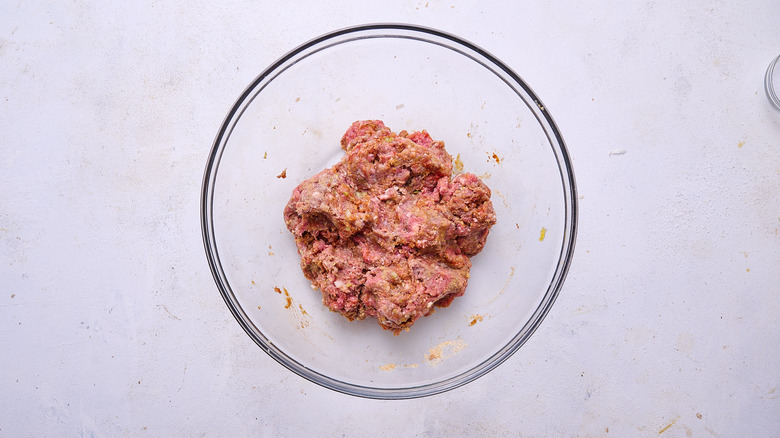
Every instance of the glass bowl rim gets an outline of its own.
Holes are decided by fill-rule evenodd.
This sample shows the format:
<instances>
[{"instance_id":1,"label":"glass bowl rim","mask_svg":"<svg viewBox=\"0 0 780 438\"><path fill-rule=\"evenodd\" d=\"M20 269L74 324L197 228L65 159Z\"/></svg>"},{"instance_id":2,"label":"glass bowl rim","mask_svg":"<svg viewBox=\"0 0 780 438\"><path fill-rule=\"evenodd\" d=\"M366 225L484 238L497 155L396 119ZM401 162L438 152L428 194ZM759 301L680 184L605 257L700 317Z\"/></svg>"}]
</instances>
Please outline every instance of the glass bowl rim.
<instances>
[{"instance_id":1,"label":"glass bowl rim","mask_svg":"<svg viewBox=\"0 0 780 438\"><path fill-rule=\"evenodd\" d=\"M578 204L576 184L569 154L559 129L546 107L521 77L499 59L480 47L458 36L436 29L412 24L394 23L375 23L342 28L322 35L300 45L281 57L260 73L239 96L224 119L210 150L203 177L200 202L201 231L207 259L213 278L227 306L239 324L255 343L272 358L290 371L318 385L344 394L373 399L409 399L434 395L460 387L485 375L507 360L525 343L541 324L558 296L570 267L574 251L578 222ZM331 45L337 45L365 38L378 38L403 37L442 46L470 58L500 77L526 104L543 128L556 157L564 194L564 229L562 246L558 263L546 293L531 317L514 337L501 348L479 364L455 376L421 385L406 387L373 387L344 382L330 377L305 366L288 356L257 328L238 303L226 278L220 262L215 239L213 216L213 196L220 159L233 126L245 109L264 87L290 66L321 50L327 50L329 41L346 36L355 37ZM520 87L533 104L520 94L515 85Z\"/></svg>"},{"instance_id":2,"label":"glass bowl rim","mask_svg":"<svg viewBox=\"0 0 780 438\"><path fill-rule=\"evenodd\" d=\"M775 69L780 62L780 56L776 56L769 65L765 74L764 87L768 98L775 109L780 110L780 96L778 96L776 90L780 84L775 84L773 78Z\"/></svg>"}]
</instances>

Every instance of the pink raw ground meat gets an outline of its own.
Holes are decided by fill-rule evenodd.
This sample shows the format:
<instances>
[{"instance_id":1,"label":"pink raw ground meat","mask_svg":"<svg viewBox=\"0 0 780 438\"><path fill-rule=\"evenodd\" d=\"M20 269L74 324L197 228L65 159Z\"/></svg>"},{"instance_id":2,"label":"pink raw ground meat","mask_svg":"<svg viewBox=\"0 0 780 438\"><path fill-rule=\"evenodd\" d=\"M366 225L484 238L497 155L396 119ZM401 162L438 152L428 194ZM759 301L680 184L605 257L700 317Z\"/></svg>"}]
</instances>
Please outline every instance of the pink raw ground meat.
<instances>
[{"instance_id":1,"label":"pink raw ground meat","mask_svg":"<svg viewBox=\"0 0 780 438\"><path fill-rule=\"evenodd\" d=\"M351 320L374 316L383 328L397 333L412 326L418 318L431 314L435 307L447 307L455 297L462 296L469 280L470 258L482 250L491 227L496 221L489 188L475 175L466 173L452 177L452 157L445 151L443 142L433 140L426 131L395 134L380 121L359 121L352 124L340 142L346 154L340 162L308 179L295 188L284 212L285 223L294 236L300 256L303 273L322 294L325 305Z\"/></svg>"}]
</instances>

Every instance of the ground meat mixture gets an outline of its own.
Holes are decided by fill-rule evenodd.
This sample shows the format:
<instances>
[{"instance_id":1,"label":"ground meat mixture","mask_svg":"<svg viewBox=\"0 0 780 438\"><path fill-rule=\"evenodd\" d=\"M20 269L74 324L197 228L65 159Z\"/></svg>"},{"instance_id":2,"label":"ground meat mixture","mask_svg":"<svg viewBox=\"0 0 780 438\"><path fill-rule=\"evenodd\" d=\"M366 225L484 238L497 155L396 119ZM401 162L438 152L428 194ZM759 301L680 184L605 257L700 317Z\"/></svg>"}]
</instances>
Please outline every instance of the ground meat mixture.
<instances>
[{"instance_id":1,"label":"ground meat mixture","mask_svg":"<svg viewBox=\"0 0 780 438\"><path fill-rule=\"evenodd\" d=\"M412 326L418 318L431 314L436 307L445 307L465 292L471 265L470 258L482 250L491 227L496 221L489 188L475 175L467 173L452 177L452 157L445 151L443 142L433 140L426 131L395 134L380 121L359 121L352 124L340 141L346 154L340 162L308 179L295 188L284 212L285 223L294 236L300 256L303 273L322 294L324 305L352 320L375 317L383 328L397 333Z\"/></svg>"}]
</instances>

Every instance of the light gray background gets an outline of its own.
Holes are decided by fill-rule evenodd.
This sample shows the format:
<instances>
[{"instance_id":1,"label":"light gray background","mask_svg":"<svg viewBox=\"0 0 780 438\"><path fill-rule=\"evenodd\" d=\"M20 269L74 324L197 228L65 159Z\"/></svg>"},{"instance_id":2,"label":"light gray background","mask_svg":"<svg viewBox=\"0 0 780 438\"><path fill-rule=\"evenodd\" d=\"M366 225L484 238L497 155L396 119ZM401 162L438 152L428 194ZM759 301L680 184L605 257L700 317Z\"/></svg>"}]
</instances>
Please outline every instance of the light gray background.
<instances>
[{"instance_id":1,"label":"light gray background","mask_svg":"<svg viewBox=\"0 0 780 438\"><path fill-rule=\"evenodd\" d=\"M403 1L204 2L140 1L125 5L88 1L0 2L0 436L461 436L777 436L780 419L780 112L769 106L761 84L768 63L780 53L780 3L773 1L521 2ZM377 21L411 22L450 31L487 49L510 65L535 89L560 126L572 156L580 195L580 226L574 263L560 297L540 329L516 355L484 378L443 395L397 403L365 400L330 392L293 375L256 347L230 315L210 276L200 237L199 192L206 157L223 117L242 90L265 67L298 44L336 28Z\"/></svg>"}]
</instances>

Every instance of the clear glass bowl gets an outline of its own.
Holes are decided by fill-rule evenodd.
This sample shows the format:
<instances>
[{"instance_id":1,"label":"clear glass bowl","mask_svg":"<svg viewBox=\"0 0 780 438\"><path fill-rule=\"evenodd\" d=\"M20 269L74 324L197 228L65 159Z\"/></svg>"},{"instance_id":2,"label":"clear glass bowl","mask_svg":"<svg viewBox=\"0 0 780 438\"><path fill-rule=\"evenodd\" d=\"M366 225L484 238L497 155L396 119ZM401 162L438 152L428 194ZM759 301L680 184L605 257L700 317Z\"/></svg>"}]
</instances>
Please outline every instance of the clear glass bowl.
<instances>
[{"instance_id":1,"label":"clear glass bowl","mask_svg":"<svg viewBox=\"0 0 780 438\"><path fill-rule=\"evenodd\" d=\"M765 79L764 83L767 96L771 103L776 109L780 110L780 69L775 70L780 62L780 56L777 56L770 64L765 74Z\"/></svg>"},{"instance_id":2,"label":"clear glass bowl","mask_svg":"<svg viewBox=\"0 0 780 438\"><path fill-rule=\"evenodd\" d=\"M262 72L239 97L219 130L208 158L202 189L201 219L205 251L217 286L234 317L256 344L289 370L324 387L352 395L382 399L400 399L426 396L450 390L485 375L516 352L540 325L562 287L573 254L577 223L577 196L571 163L561 134L544 104L514 71L486 51L454 35L413 25L377 24L337 30L299 46ZM480 176L492 190L498 222L492 229L484 250L474 258L468 288L453 304L417 321L410 331L395 336L371 319L351 322L322 306L320 294L301 273L297 249L283 221L283 209L295 185L341 159L340 138L353 121L380 118L394 131L426 129L435 140L441 140L463 170Z\"/></svg>"}]
</instances>

